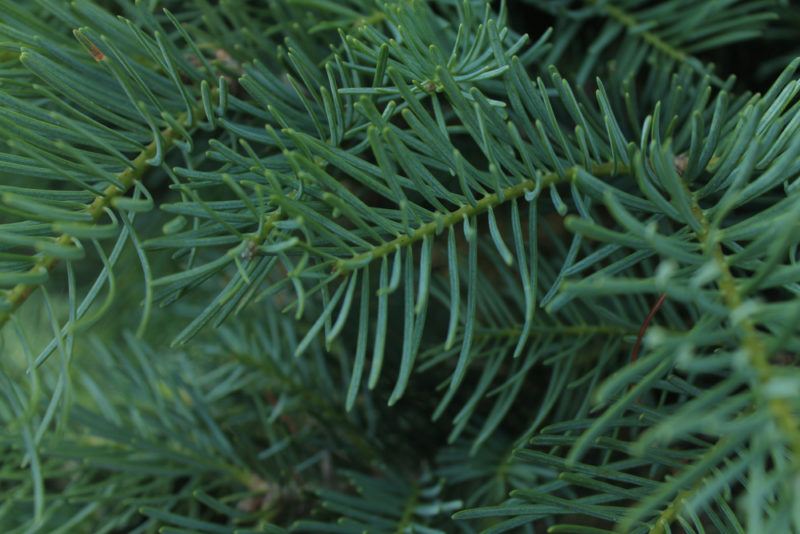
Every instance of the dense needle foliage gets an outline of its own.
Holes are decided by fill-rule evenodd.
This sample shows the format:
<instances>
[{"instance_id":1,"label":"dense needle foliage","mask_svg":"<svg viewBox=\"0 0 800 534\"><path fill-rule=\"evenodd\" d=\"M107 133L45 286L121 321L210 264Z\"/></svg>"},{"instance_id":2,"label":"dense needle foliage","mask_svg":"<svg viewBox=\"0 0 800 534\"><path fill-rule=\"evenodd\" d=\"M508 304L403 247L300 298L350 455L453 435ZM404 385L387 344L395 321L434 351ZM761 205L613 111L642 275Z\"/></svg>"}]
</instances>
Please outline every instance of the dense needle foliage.
<instances>
[{"instance_id":1,"label":"dense needle foliage","mask_svg":"<svg viewBox=\"0 0 800 534\"><path fill-rule=\"evenodd\" d=\"M0 0L0 532L44 532L605 533L800 533L800 62L800 8L781 0L218 0Z\"/></svg>"}]
</instances>

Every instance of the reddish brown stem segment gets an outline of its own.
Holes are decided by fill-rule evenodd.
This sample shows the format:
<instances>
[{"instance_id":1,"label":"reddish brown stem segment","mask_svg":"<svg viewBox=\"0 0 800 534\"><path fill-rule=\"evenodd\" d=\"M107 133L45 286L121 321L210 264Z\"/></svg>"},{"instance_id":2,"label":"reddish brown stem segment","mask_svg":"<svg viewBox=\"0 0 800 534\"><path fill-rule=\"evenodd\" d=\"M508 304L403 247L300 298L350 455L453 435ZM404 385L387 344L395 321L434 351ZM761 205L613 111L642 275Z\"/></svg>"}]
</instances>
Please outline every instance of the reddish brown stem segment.
<instances>
[{"instance_id":1,"label":"reddish brown stem segment","mask_svg":"<svg viewBox=\"0 0 800 534\"><path fill-rule=\"evenodd\" d=\"M637 360L643 338L648 328L651 321L662 305L667 295L663 292L650 310L647 316L641 326L635 343L632 349L631 356L631 363Z\"/></svg>"}]
</instances>

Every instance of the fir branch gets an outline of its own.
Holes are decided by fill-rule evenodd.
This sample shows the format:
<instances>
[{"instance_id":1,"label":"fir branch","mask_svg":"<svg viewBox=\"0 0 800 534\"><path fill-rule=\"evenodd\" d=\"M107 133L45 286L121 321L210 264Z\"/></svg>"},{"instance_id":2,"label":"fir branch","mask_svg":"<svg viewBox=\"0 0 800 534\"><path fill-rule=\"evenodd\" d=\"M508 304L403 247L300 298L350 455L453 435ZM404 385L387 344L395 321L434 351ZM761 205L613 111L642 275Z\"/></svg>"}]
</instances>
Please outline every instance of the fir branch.
<instances>
[{"instance_id":1,"label":"fir branch","mask_svg":"<svg viewBox=\"0 0 800 534\"><path fill-rule=\"evenodd\" d=\"M697 236L704 249L714 260L720 273L719 287L726 305L730 311L732 320L743 330L743 346L750 364L756 370L758 383L762 388L776 376L775 366L770 363L766 343L758 331L752 318L746 315L733 320L744 303L740 284L731 271L720 242L714 237L711 225L699 204L696 195L690 191L687 185L683 184L692 204L692 212L699 224ZM800 471L800 423L793 413L794 409L788 400L781 398L775 398L768 401L768 405L778 425L790 441L794 457L792 471Z\"/></svg>"},{"instance_id":2,"label":"fir branch","mask_svg":"<svg viewBox=\"0 0 800 534\"><path fill-rule=\"evenodd\" d=\"M636 17L610 2L603 0L584 0L585 4L598 7L624 26L628 32L634 32L646 42L670 58L680 62L685 62L688 56L685 52L673 46L654 33L648 30L640 31L641 24ZM706 74L705 70L701 71Z\"/></svg>"},{"instance_id":3,"label":"fir branch","mask_svg":"<svg viewBox=\"0 0 800 534\"><path fill-rule=\"evenodd\" d=\"M0 525L8 531L205 531L328 532L652 532L798 532L796 479L800 468L798 182L800 115L798 61L770 58L760 42L741 64L722 61L732 76L722 83L705 63L749 39L792 36L774 14L796 12L776 1L526 0L554 29L540 32L521 2L324 0L186 2L118 2L112 13L106 3L0 0L0 132L9 147L0 154L0 283L5 283L3 356L0 360L0 487ZM40 284L45 321L16 311ZM129 312L142 300L152 328L127 334ZM765 92L747 71L772 69L788 65ZM52 290L46 279L63 264L65 283ZM83 241L92 242L102 263L85 260ZM108 254L101 239L116 239Z\"/></svg>"},{"instance_id":4,"label":"fir branch","mask_svg":"<svg viewBox=\"0 0 800 534\"><path fill-rule=\"evenodd\" d=\"M584 325L576 324L574 325L545 324L541 325L535 325L530 327L530 332L540 334L552 334L558 336L586 336L597 335L620 336L634 335L635 331L631 329L619 326L611 325ZM477 329L475 335L476 339L485 338L519 338L525 329L524 324L500 329L491 329L485 328Z\"/></svg>"},{"instance_id":5,"label":"fir branch","mask_svg":"<svg viewBox=\"0 0 800 534\"><path fill-rule=\"evenodd\" d=\"M563 174L552 172L546 173L535 179L529 179L494 193L489 193L472 204L466 204L455 210L444 214L437 212L434 216L434 220L421 226L409 234L403 234L366 252L355 255L351 258L337 260L334 270L340 274L346 274L354 269L361 268L373 261L389 255L401 248L407 247L413 244L473 217L487 212L493 208L520 197L532 191L546 188L561 183L573 181L581 167L572 167L565 170ZM625 174L628 169L613 162L595 165L591 170L592 174L599 177Z\"/></svg>"},{"instance_id":6,"label":"fir branch","mask_svg":"<svg viewBox=\"0 0 800 534\"><path fill-rule=\"evenodd\" d=\"M153 141L131 161L131 165L114 176L123 187L111 184L89 204L84 207L82 211L88 213L94 223L99 222L107 209L111 207L115 198L125 195L134 185L138 181L142 180L150 166L147 161L154 157L157 149L157 142ZM31 284L21 283L5 293L4 297L6 302L0 315L0 328L4 325L21 305L27 300L40 284ZM59 258L49 255L43 251L28 272L33 275L45 272L50 273L60 264ZM171 126L158 133L163 140L162 150L168 151L180 135ZM53 240L55 244L68 246L72 245L74 238L67 233L63 233ZM178 118L179 122L187 127L192 125L185 124L189 114L184 114ZM202 110L198 107L193 113L198 113Z\"/></svg>"}]
</instances>

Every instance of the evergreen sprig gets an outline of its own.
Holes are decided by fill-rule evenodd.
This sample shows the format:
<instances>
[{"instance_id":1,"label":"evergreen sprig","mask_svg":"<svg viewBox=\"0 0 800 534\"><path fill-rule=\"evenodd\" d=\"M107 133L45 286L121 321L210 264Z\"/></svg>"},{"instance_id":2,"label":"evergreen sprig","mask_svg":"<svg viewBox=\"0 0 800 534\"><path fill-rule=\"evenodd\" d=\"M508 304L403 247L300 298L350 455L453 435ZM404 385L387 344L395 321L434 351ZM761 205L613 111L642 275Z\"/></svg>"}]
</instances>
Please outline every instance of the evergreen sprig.
<instances>
[{"instance_id":1,"label":"evergreen sprig","mask_svg":"<svg viewBox=\"0 0 800 534\"><path fill-rule=\"evenodd\" d=\"M778 0L585 0L506 2L435 0L112 1L0 0L0 279L6 355L0 361L0 419L8 430L0 439L0 526L7 532L627 532L800 532L800 375L797 371L800 309L800 146L799 59L770 53L771 43L792 42L794 7ZM710 64L746 43L752 65Z\"/></svg>"}]
</instances>

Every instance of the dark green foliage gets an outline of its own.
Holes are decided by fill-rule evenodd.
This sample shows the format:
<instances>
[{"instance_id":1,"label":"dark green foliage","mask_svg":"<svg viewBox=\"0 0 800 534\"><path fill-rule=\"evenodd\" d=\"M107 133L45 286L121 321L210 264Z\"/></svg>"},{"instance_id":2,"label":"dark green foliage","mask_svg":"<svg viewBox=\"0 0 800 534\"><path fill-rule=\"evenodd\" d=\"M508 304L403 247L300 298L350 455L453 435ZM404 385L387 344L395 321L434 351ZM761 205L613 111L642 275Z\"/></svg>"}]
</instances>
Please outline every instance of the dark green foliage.
<instances>
[{"instance_id":1,"label":"dark green foliage","mask_svg":"<svg viewBox=\"0 0 800 534\"><path fill-rule=\"evenodd\" d=\"M0 368L0 526L3 532L438 532L667 533L800 532L800 254L800 114L796 6L777 0L532 0L494 4L480 0L220 0L75 0L0 0L0 314L4 342Z\"/></svg>"}]
</instances>

